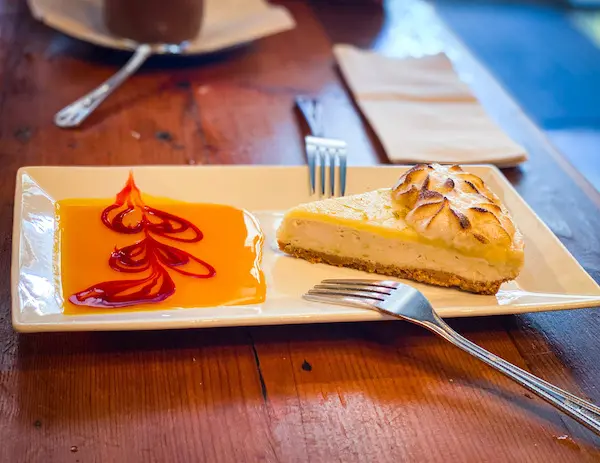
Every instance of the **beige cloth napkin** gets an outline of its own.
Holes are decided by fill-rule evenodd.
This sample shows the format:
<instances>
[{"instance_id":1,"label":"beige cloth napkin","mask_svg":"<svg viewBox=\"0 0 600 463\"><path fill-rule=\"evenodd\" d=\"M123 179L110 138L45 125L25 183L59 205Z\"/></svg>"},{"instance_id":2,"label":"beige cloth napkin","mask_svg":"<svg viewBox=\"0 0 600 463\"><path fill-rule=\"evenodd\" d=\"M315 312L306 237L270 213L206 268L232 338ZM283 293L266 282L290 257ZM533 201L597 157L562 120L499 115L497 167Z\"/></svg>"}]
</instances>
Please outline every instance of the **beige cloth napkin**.
<instances>
[{"instance_id":1,"label":"beige cloth napkin","mask_svg":"<svg viewBox=\"0 0 600 463\"><path fill-rule=\"evenodd\" d=\"M361 110L378 136L389 158L394 162L430 162L472 164L477 163L489 163L504 167L513 166L528 159L524 149L512 140L491 120L465 83L460 80L446 56L441 54L419 58L394 59L346 45L336 45L333 50L344 76Z\"/></svg>"}]
</instances>

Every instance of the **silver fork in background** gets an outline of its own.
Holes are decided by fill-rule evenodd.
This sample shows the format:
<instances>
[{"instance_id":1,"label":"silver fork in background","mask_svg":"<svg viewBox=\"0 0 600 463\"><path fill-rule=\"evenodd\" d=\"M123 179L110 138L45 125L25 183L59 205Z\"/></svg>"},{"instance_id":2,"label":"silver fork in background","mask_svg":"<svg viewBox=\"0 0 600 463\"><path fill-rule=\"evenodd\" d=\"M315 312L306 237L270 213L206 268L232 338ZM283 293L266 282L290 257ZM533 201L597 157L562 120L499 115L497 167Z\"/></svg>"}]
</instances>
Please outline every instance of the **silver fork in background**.
<instances>
[{"instance_id":1,"label":"silver fork in background","mask_svg":"<svg viewBox=\"0 0 600 463\"><path fill-rule=\"evenodd\" d=\"M309 171L310 192L314 195L316 188L316 165L319 161L320 194L325 197L326 189L326 170L329 165L329 196L336 196L336 165L339 169L339 190L340 196L344 196L346 187L347 155L347 146L344 141L324 137L324 131L322 119L322 105L318 100L300 96L296 98L296 104L308 124L311 134L305 137L305 146Z\"/></svg>"},{"instance_id":2,"label":"silver fork in background","mask_svg":"<svg viewBox=\"0 0 600 463\"><path fill-rule=\"evenodd\" d=\"M429 302L421 292L410 286L397 282L385 280L325 280L303 296L306 300L371 309L414 323L428 329L512 379L568 415L600 436L600 407L586 401L561 389L498 357L468 340L456 332L439 317Z\"/></svg>"},{"instance_id":3,"label":"silver fork in background","mask_svg":"<svg viewBox=\"0 0 600 463\"><path fill-rule=\"evenodd\" d=\"M154 54L169 54L173 55L182 54L188 46L188 42L184 42L180 44L141 44L135 47L135 51L131 57L120 70L104 82L94 89L62 109L54 116L54 124L61 128L73 128L77 127L118 88L132 75L141 67L148 58Z\"/></svg>"}]
</instances>

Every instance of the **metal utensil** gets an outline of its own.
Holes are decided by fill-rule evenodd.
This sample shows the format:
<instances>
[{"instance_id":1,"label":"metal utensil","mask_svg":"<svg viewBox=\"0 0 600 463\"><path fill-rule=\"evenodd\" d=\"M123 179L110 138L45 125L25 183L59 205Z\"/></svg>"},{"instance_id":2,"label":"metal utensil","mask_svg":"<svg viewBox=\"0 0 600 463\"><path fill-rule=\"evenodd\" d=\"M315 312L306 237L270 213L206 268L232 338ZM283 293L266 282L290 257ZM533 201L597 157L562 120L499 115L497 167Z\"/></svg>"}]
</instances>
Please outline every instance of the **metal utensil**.
<instances>
[{"instance_id":1,"label":"metal utensil","mask_svg":"<svg viewBox=\"0 0 600 463\"><path fill-rule=\"evenodd\" d=\"M136 72L149 57L154 54L181 54L187 45L187 42L178 45L162 44L153 45L147 44L141 44L136 47L132 56L120 70L107 80L90 92L64 108L55 115L54 121L57 126L63 128L73 128L78 126L111 94L132 75Z\"/></svg>"},{"instance_id":2,"label":"metal utensil","mask_svg":"<svg viewBox=\"0 0 600 463\"><path fill-rule=\"evenodd\" d=\"M296 98L296 104L304 117L309 127L311 135L305 137L305 147L309 171L310 193L314 195L316 187L316 165L318 159L320 167L320 194L324 197L326 190L326 170L329 165L329 196L336 196L336 164L339 168L339 190L340 196L344 196L346 187L347 155L347 144L341 140L324 137L324 130L322 120L322 105L318 100L300 96Z\"/></svg>"},{"instance_id":3,"label":"metal utensil","mask_svg":"<svg viewBox=\"0 0 600 463\"><path fill-rule=\"evenodd\" d=\"M555 386L519 368L478 346L457 333L439 317L423 294L415 288L395 281L361 280L325 280L303 296L306 300L372 309L424 327L504 374L591 430L600 436L600 407L586 401Z\"/></svg>"}]
</instances>

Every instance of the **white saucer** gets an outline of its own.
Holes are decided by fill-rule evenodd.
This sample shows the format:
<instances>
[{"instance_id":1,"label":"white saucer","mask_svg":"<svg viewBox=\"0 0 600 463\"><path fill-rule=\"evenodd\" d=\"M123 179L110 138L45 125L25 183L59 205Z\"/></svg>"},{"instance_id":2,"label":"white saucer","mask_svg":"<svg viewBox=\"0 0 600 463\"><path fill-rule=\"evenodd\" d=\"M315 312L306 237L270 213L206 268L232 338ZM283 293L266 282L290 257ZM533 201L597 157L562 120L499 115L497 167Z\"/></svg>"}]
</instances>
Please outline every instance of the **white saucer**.
<instances>
[{"instance_id":1,"label":"white saucer","mask_svg":"<svg viewBox=\"0 0 600 463\"><path fill-rule=\"evenodd\" d=\"M272 5L263 0L205 0L205 16L203 28L199 36L191 42L185 54L203 54L228 48L294 28L296 22L284 7ZM129 50L135 46L131 41L112 36L103 24L101 6L103 0L28 0L29 7L34 17L49 26L75 38L98 45L116 49Z\"/></svg>"}]
</instances>

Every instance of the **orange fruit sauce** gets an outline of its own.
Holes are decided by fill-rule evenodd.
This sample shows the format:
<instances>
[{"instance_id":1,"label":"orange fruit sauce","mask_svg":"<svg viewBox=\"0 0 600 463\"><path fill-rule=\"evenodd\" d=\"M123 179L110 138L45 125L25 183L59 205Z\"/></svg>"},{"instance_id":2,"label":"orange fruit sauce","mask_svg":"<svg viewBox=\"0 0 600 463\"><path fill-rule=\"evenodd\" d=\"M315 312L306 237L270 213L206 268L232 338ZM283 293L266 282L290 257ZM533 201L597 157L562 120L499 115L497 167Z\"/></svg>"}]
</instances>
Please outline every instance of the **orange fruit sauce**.
<instances>
[{"instance_id":1,"label":"orange fruit sauce","mask_svg":"<svg viewBox=\"0 0 600 463\"><path fill-rule=\"evenodd\" d=\"M265 278L260 268L264 236L256 219L246 211L225 205L180 202L164 198L151 197L141 193L130 174L127 184L114 200L88 199L69 199L58 201L56 206L58 274L65 314L102 313L115 310L123 311L218 306L262 303L266 296Z\"/></svg>"}]
</instances>

